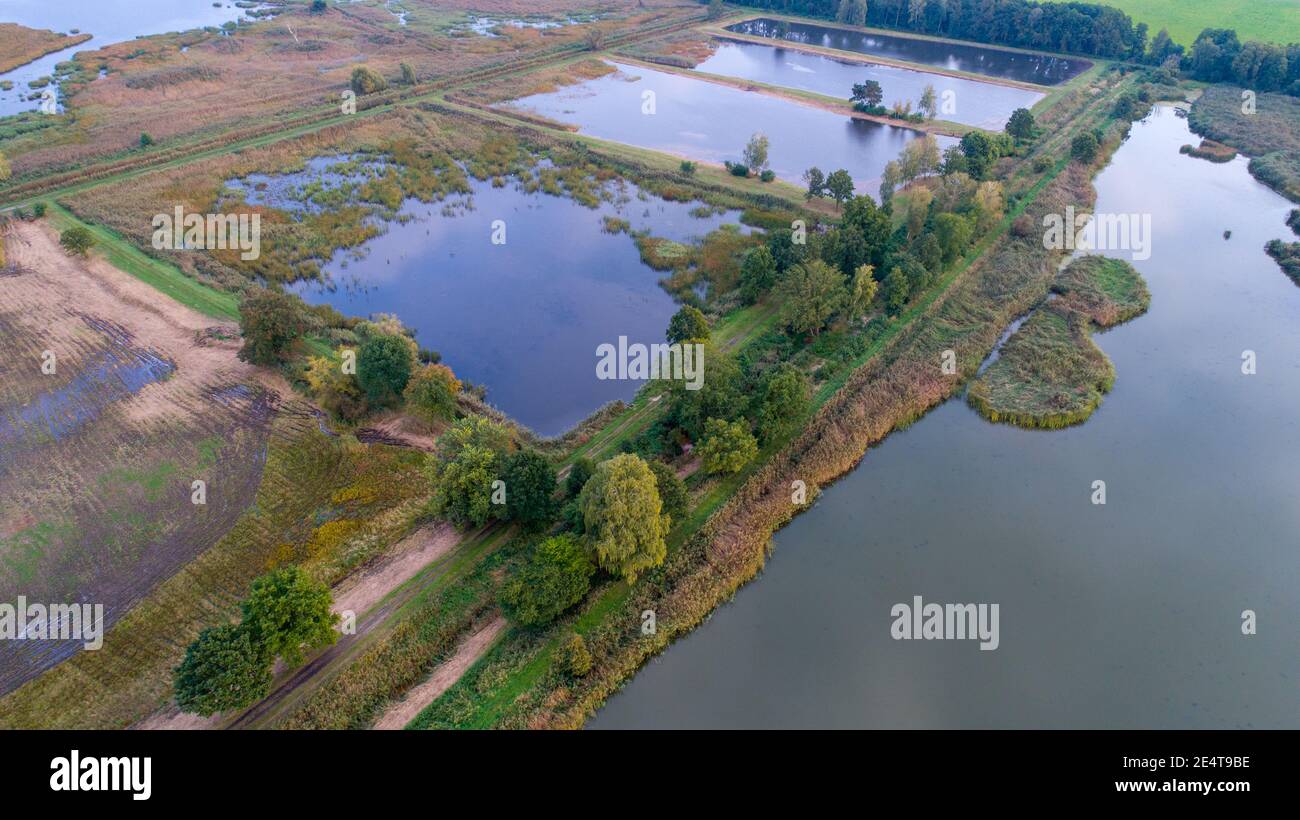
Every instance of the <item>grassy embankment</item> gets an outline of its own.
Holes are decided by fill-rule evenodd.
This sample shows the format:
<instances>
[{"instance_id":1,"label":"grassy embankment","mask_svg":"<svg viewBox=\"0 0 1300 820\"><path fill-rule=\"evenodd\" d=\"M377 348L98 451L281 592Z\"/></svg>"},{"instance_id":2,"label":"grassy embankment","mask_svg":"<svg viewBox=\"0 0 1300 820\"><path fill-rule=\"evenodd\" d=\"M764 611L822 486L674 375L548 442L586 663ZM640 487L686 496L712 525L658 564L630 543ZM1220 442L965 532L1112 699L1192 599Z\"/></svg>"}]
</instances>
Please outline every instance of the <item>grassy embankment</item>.
<instances>
[{"instance_id":1,"label":"grassy embankment","mask_svg":"<svg viewBox=\"0 0 1300 820\"><path fill-rule=\"evenodd\" d=\"M1112 327L1144 313L1149 305L1150 295L1138 272L1125 261L1090 255L1073 261L1059 276L1052 290L1061 297L1036 309L1004 345L997 360L970 386L967 402L989 420L1025 427L1056 429L1084 422L1097 409L1116 378L1113 364L1091 338L1092 330Z\"/></svg>"},{"instance_id":2,"label":"grassy embankment","mask_svg":"<svg viewBox=\"0 0 1300 820\"><path fill-rule=\"evenodd\" d=\"M938 355L946 346L958 350L963 376L971 376L1003 327L1041 297L1050 283L1051 263L1033 239L1001 240L1011 222L1025 212L1060 211L1067 202L1089 201L1088 170L1059 158L1044 176L1017 173L1016 201L1001 226L861 356L862 366L847 371L817 392L817 409L806 430L788 445L782 441L765 451L749 470L716 485L698 501L690 517L671 533L669 561L633 587L611 583L541 643L536 635L508 636L450 691L422 713L413 726L576 726L649 656L698 623L761 568L771 532L797 512L790 502L790 482L796 478L807 483L810 501L819 484L838 477L853 466L867 445L949 395L961 380L938 377ZM1073 132L1106 124L1115 98L1129 83L1121 82L1083 103L1067 132L1045 140L1039 148L1057 153ZM572 630L584 636L597 661L593 673L580 680L568 677L552 663L560 640ZM659 631L649 638L638 635L639 613L646 609L657 611ZM1109 148L1118 143L1118 135L1110 135ZM960 294L948 293L957 282Z\"/></svg>"}]
</instances>

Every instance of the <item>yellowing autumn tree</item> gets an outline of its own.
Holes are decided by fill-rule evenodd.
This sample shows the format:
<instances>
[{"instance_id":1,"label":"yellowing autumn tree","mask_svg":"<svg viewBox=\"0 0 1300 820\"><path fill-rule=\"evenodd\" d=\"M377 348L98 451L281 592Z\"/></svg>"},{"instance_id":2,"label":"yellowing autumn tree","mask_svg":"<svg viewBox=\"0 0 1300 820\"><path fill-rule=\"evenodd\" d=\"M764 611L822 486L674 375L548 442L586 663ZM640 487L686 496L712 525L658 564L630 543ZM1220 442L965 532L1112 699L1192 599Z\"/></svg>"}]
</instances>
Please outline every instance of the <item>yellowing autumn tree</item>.
<instances>
[{"instance_id":1,"label":"yellowing autumn tree","mask_svg":"<svg viewBox=\"0 0 1300 820\"><path fill-rule=\"evenodd\" d=\"M583 488L578 500L589 545L600 567L633 583L641 573L662 563L666 555L665 537L669 528L669 519L663 513L655 477L648 465L635 454L622 454L599 464Z\"/></svg>"}]
</instances>

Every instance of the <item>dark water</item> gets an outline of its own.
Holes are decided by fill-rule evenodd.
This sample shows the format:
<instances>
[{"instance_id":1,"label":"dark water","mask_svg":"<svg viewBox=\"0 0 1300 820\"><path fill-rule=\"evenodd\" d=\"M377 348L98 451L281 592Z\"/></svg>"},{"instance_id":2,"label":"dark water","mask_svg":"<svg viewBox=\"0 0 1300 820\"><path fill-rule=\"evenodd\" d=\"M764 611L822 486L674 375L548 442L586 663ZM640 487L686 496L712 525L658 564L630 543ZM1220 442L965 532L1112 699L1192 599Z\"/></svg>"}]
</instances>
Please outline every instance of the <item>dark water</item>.
<instances>
[{"instance_id":1,"label":"dark water","mask_svg":"<svg viewBox=\"0 0 1300 820\"><path fill-rule=\"evenodd\" d=\"M13 22L31 28L67 33L74 29L93 35L92 39L0 75L0 80L12 80L16 85L11 91L0 91L0 117L39 108L41 102L24 99L34 91L27 87L32 80L53 75L55 64L69 60L76 52L93 50L142 36L216 26L245 17L248 12L228 1L214 5L211 0L49 0L0 0L0 22Z\"/></svg>"},{"instance_id":2,"label":"dark water","mask_svg":"<svg viewBox=\"0 0 1300 820\"><path fill-rule=\"evenodd\" d=\"M1118 368L1116 388L1086 425L1062 431L1030 431L984 422L958 397L870 451L861 465L776 536L774 556L764 574L698 629L645 668L590 722L593 727L1038 727L1255 728L1300 726L1300 489L1295 464L1300 448L1300 291L1261 251L1267 239L1285 236L1288 203L1249 177L1244 160L1218 166L1177 153L1193 136L1169 108L1140 123L1098 180L1099 211L1152 213L1155 233L1152 258L1136 262L1154 295L1149 314L1096 338ZM999 603L1001 646L982 652L973 641L897 641L890 639L891 607L918 595L933 603ZM1241 353L1248 348L1258 355L1258 375L1241 374ZM1090 504L1091 482L1107 481L1107 505ZM1258 635L1241 634L1241 612L1257 612Z\"/></svg>"},{"instance_id":3,"label":"dark water","mask_svg":"<svg viewBox=\"0 0 1300 820\"><path fill-rule=\"evenodd\" d=\"M603 217L609 214L629 221L633 230L649 229L654 236L685 242L736 219L736 212L698 217L690 214L700 203L667 202L624 183L621 195L593 210L567 198L522 192L513 183L501 188L471 180L473 209L408 201L401 209L402 218L361 248L362 254L342 251L324 268L335 289L305 282L296 289L309 302L331 304L347 315L395 314L416 331L420 345L441 352L443 359L461 378L486 386L490 403L542 435L560 434L607 402L633 398L642 381L596 379L596 348L626 335L630 343L660 343L677 304L658 284L662 275L643 264L631 236L603 232ZM256 179L246 183L267 182L267 188L249 201L277 201L295 181ZM505 245L492 243L493 222L505 222ZM320 159L304 174L321 179L329 161Z\"/></svg>"},{"instance_id":4,"label":"dark water","mask_svg":"<svg viewBox=\"0 0 1300 820\"><path fill-rule=\"evenodd\" d=\"M854 83L872 80L879 82L884 94L884 105L891 108L895 102L911 102L914 108L928 84L934 87L941 110L939 118L992 130L1001 130L1015 109L1032 107L1044 94L1014 87L981 82L887 66L846 62L793 49L746 43L722 43L712 56L697 66L700 71L804 90L847 99Z\"/></svg>"},{"instance_id":5,"label":"dark water","mask_svg":"<svg viewBox=\"0 0 1300 820\"><path fill-rule=\"evenodd\" d=\"M828 173L841 167L849 171L860 193L876 194L885 164L897 157L905 143L920 136L918 131L856 119L802 104L679 75L639 67L619 66L619 72L561 90L519 99L515 105L560 121L577 124L585 134L708 162L739 161L750 137L761 130L770 140L769 163L778 178L800 185L804 170L815 165ZM643 113L645 92L654 92L654 114ZM956 143L954 139L939 137L940 148Z\"/></svg>"},{"instance_id":6,"label":"dark water","mask_svg":"<svg viewBox=\"0 0 1300 820\"><path fill-rule=\"evenodd\" d=\"M855 31L808 23L784 22L763 17L728 26L728 30L750 35L779 38L803 44L856 52L1004 79L1048 85L1057 84L1080 74L1091 65L1087 60L1011 51L977 45L967 45L907 37Z\"/></svg>"}]
</instances>

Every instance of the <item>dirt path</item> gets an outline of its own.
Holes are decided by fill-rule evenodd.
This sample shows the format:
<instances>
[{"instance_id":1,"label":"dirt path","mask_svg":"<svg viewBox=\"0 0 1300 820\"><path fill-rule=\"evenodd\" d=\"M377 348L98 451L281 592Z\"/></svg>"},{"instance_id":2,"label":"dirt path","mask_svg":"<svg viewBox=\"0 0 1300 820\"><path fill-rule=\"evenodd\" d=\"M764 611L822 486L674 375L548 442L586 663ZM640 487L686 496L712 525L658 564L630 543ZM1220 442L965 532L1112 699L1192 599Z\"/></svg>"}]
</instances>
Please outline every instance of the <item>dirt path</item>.
<instances>
[{"instance_id":1,"label":"dirt path","mask_svg":"<svg viewBox=\"0 0 1300 820\"><path fill-rule=\"evenodd\" d=\"M334 611L340 613L350 611L358 615L364 614L394 590L416 575L425 567L445 556L460 540L460 534L449 524L444 522L418 530L399 543L393 551L376 565L346 579L334 589Z\"/></svg>"},{"instance_id":2,"label":"dirt path","mask_svg":"<svg viewBox=\"0 0 1300 820\"><path fill-rule=\"evenodd\" d=\"M504 617L498 615L478 628L460 643L452 657L437 666L428 679L410 690L403 699L387 709L374 725L373 729L386 730L396 730L404 728L426 707L453 685L475 662L485 655L503 631L507 623Z\"/></svg>"}]
</instances>

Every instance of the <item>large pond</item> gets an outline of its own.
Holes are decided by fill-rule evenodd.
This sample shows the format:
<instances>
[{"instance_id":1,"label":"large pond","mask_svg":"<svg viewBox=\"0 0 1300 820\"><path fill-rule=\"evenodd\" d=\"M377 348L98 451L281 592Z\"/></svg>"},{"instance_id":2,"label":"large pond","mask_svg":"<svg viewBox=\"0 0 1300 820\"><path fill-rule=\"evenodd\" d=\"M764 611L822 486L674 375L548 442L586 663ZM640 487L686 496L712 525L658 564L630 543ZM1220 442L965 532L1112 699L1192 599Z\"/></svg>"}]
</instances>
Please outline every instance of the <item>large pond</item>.
<instances>
[{"instance_id":1,"label":"large pond","mask_svg":"<svg viewBox=\"0 0 1300 820\"><path fill-rule=\"evenodd\" d=\"M93 50L142 36L220 25L246 17L248 11L230 2L214 3L209 0L40 0L1 0L0 5L0 22L12 22L31 28L70 33L73 29L92 35L92 39L65 50L53 53L6 73L0 74L0 81L7 80L15 84L10 91L0 90L0 117L39 108L41 101L25 99L35 92L28 85L34 80L53 75L56 64L69 60L79 51Z\"/></svg>"},{"instance_id":2,"label":"large pond","mask_svg":"<svg viewBox=\"0 0 1300 820\"><path fill-rule=\"evenodd\" d=\"M804 171L814 165L827 172L842 168L849 171L860 193L876 194L885 164L896 158L904 145L921 134L915 130L876 123L766 95L667 72L616 64L619 71L578 85L517 100L514 106L557 120L578 125L584 134L709 162L740 161L744 147L754 133L762 131L769 139L769 162L777 177L799 185ZM950 138L939 137L941 148L956 142Z\"/></svg>"},{"instance_id":3,"label":"large pond","mask_svg":"<svg viewBox=\"0 0 1300 820\"><path fill-rule=\"evenodd\" d=\"M1153 254L1137 265L1153 293L1150 313L1097 338L1118 369L1115 389L1088 423L1063 431L1030 431L985 422L957 397L870 451L860 466L775 537L775 553L764 573L703 625L648 665L590 722L593 727L1030 727L1271 728L1300 726L1300 488L1295 467L1300 448L1300 291L1261 250L1268 239L1286 237L1287 202L1249 177L1244 159L1220 166L1177 153L1194 138L1172 109L1162 108L1140 124L1097 181L1099 212L1153 214ZM928 602L1000 604L1000 647L982 652L975 641L893 641L891 608L918 595ZM1091 504L1092 481L1107 481L1107 504ZM1258 635L1242 635L1242 611L1256 612ZM1258 374L1242 375L1244 350L1257 353Z\"/></svg>"},{"instance_id":4,"label":"large pond","mask_svg":"<svg viewBox=\"0 0 1300 820\"><path fill-rule=\"evenodd\" d=\"M759 18L727 26L728 30L749 35L784 39L797 43L849 51L1004 79L1048 85L1053 85L1070 79L1088 69L1092 63L1087 60L934 40L865 32L814 24Z\"/></svg>"},{"instance_id":5,"label":"large pond","mask_svg":"<svg viewBox=\"0 0 1300 820\"><path fill-rule=\"evenodd\" d=\"M927 86L934 86L940 108L939 118L991 130L1002 130L1014 109L1031 107L1046 95L1016 87L982 82L888 66L846 61L794 49L747 43L727 43L720 45L715 53L696 67L700 71L786 87L801 89L847 100L854 84L869 80L876 80L882 88L884 105L891 108L896 102L911 103L914 109Z\"/></svg>"},{"instance_id":6,"label":"large pond","mask_svg":"<svg viewBox=\"0 0 1300 820\"><path fill-rule=\"evenodd\" d=\"M655 236L686 243L738 218L736 212L700 214L698 202L669 202L641 192L629 183L608 183L612 199L590 209L569 198L522 191L513 180L501 188L471 179L472 197L429 205L410 199L380 235L354 251L340 251L323 268L330 287L313 282L300 283L295 290L311 303L329 303L347 315L395 314L416 331L420 346L438 351L459 377L487 387L489 402L543 436L562 433L608 401L632 399L642 382L596 378L596 347L627 337L629 343L660 343L677 304L658 284L662 275L644 264L631 236L603 230L606 215L628 220L632 230L648 230ZM230 186L243 189L248 201L295 209L285 192L309 181L340 182L328 170L340 158L315 160L303 173L272 178L253 176Z\"/></svg>"}]
</instances>

